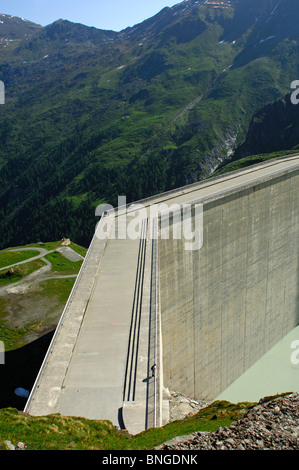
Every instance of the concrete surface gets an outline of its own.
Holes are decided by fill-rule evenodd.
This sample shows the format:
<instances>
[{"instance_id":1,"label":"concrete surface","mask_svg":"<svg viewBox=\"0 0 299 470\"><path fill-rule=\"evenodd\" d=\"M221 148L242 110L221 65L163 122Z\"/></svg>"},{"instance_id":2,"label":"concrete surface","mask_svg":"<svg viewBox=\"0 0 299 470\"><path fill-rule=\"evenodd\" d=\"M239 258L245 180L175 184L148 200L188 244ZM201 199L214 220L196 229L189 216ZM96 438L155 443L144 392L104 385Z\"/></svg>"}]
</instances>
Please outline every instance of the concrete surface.
<instances>
[{"instance_id":1,"label":"concrete surface","mask_svg":"<svg viewBox=\"0 0 299 470\"><path fill-rule=\"evenodd\" d=\"M253 402L258 402L261 398L287 392L299 391L299 326L297 326L263 356L240 377L235 381L216 398L218 400L226 400L235 403L246 401ZM296 350L291 347L294 342L297 342ZM295 352L295 362L291 357Z\"/></svg>"},{"instance_id":2,"label":"concrete surface","mask_svg":"<svg viewBox=\"0 0 299 470\"><path fill-rule=\"evenodd\" d=\"M203 246L199 251L189 252L184 250L184 240L160 240L160 278L164 379L165 386L199 400L213 400L299 323L298 293L299 225L299 181L298 160L294 159L298 166L290 173L277 174L275 166L275 172L266 174L261 165L260 178L252 186L250 179L255 173L248 174L247 182L230 188L226 180L218 184L227 190L217 197L210 192L210 196L199 199L204 205L203 220Z\"/></svg>"}]
</instances>

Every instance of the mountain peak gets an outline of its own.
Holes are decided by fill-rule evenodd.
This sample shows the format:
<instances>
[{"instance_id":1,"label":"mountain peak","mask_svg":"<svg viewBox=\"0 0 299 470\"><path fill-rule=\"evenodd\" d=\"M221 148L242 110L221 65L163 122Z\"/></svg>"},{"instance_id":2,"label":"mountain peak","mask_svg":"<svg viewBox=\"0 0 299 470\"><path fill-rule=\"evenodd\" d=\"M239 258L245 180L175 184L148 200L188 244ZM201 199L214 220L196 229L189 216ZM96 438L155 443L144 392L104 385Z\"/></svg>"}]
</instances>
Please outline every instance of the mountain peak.
<instances>
[{"instance_id":1,"label":"mountain peak","mask_svg":"<svg viewBox=\"0 0 299 470\"><path fill-rule=\"evenodd\" d=\"M42 28L42 26L32 22L26 19L11 15L0 13L0 37L4 38L13 39L19 39L23 37L27 34L29 34L37 30Z\"/></svg>"}]
</instances>

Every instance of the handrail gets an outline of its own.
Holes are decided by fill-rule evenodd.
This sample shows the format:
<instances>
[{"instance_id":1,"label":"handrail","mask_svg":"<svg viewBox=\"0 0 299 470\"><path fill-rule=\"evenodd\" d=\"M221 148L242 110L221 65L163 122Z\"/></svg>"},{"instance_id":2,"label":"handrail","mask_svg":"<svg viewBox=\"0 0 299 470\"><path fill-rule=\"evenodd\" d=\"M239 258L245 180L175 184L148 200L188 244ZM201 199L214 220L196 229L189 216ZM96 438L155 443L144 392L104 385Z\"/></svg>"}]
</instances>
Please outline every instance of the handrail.
<instances>
[{"instance_id":1,"label":"handrail","mask_svg":"<svg viewBox=\"0 0 299 470\"><path fill-rule=\"evenodd\" d=\"M157 364L158 360L158 217L153 220L153 239L155 247L155 272L154 270L155 278L155 313L154 311L155 317L155 335L154 358L154 363ZM154 376L154 427L157 427L157 373Z\"/></svg>"}]
</instances>

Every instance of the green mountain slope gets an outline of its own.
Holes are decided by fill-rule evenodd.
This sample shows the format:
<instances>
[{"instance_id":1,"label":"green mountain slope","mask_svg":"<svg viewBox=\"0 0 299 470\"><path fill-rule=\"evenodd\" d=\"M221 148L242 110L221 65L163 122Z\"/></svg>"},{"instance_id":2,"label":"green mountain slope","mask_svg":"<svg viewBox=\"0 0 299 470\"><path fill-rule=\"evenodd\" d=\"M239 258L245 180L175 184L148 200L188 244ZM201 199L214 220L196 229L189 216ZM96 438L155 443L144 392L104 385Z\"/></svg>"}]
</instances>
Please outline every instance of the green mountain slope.
<instances>
[{"instance_id":1,"label":"green mountain slope","mask_svg":"<svg viewBox=\"0 0 299 470\"><path fill-rule=\"evenodd\" d=\"M227 161L236 148L245 138L253 114L263 106L285 95L298 75L298 34L295 26L299 16L299 4L294 0L239 0L218 2L189 0L165 9L149 20L120 32L104 31L60 20L44 28L37 26L5 47L0 42L0 78L6 85L6 105L0 107L0 180L1 248L38 241L68 237L85 246L89 243L96 224L94 213L96 205L104 201L117 205L117 195L126 195L128 202L195 181L208 176L223 162Z\"/></svg>"}]
</instances>

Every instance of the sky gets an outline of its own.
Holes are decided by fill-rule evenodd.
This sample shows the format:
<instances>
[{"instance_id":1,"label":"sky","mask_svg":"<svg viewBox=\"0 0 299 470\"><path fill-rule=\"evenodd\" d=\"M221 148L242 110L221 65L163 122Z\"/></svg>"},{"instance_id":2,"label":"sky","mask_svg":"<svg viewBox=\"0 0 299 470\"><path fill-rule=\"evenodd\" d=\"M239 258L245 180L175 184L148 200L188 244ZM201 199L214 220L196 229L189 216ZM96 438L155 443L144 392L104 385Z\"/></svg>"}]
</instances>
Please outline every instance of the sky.
<instances>
[{"instance_id":1,"label":"sky","mask_svg":"<svg viewBox=\"0 0 299 470\"><path fill-rule=\"evenodd\" d=\"M59 19L69 20L70 21L96 27L102 29L107 29L119 31L125 28L139 23L153 16L166 6L170 7L180 2L182 0L11 0L7 2L0 0L0 13L21 17L41 25L45 26Z\"/></svg>"}]
</instances>

